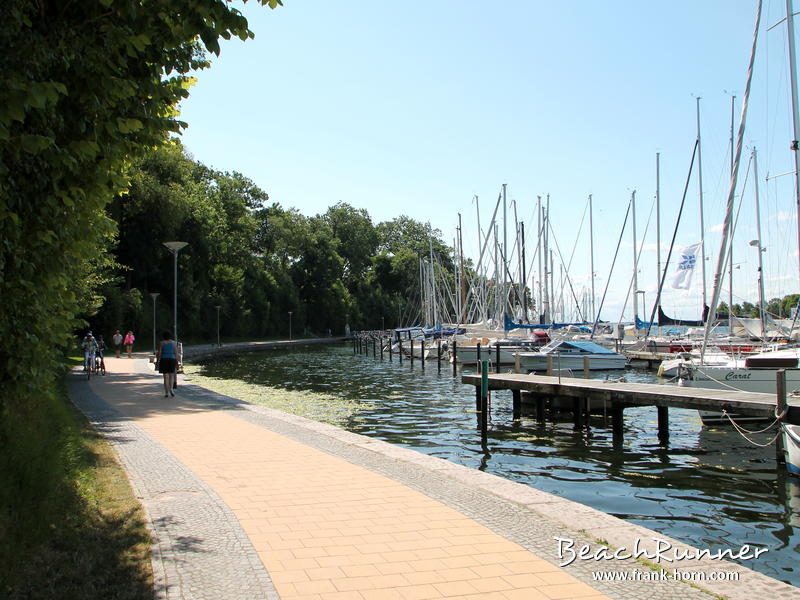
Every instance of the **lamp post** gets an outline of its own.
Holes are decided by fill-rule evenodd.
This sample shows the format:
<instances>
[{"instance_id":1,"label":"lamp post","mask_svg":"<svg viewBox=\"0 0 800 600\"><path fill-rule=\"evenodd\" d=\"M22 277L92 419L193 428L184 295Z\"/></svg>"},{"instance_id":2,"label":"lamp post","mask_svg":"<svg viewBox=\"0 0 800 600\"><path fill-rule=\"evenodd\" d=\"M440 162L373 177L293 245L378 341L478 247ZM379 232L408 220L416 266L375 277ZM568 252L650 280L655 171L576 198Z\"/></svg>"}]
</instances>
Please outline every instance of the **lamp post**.
<instances>
[{"instance_id":1,"label":"lamp post","mask_svg":"<svg viewBox=\"0 0 800 600\"><path fill-rule=\"evenodd\" d=\"M160 293L156 292L151 292L150 295L153 300L153 349L154 355L156 352L156 300Z\"/></svg>"},{"instance_id":2,"label":"lamp post","mask_svg":"<svg viewBox=\"0 0 800 600\"><path fill-rule=\"evenodd\" d=\"M217 311L217 346L221 348L220 337L220 309L221 307L222 306L218 305L215 307Z\"/></svg>"},{"instance_id":3,"label":"lamp post","mask_svg":"<svg viewBox=\"0 0 800 600\"><path fill-rule=\"evenodd\" d=\"M289 340L292 340L292 311L288 311L289 319Z\"/></svg>"},{"instance_id":4,"label":"lamp post","mask_svg":"<svg viewBox=\"0 0 800 600\"><path fill-rule=\"evenodd\" d=\"M174 241L172 242L165 242L162 244L173 253L174 259L174 283L173 310L173 333L176 344L178 344L177 319L177 259L179 251L189 244L186 242Z\"/></svg>"}]
</instances>

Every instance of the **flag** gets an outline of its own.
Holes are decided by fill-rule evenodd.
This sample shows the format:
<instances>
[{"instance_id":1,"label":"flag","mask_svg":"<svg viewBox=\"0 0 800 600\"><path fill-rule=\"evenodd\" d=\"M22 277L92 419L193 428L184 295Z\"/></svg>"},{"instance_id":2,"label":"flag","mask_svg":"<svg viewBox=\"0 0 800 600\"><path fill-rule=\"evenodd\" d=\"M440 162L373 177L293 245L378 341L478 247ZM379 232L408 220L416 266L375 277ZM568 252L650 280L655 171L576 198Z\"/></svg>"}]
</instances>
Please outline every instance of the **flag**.
<instances>
[{"instance_id":1,"label":"flag","mask_svg":"<svg viewBox=\"0 0 800 600\"><path fill-rule=\"evenodd\" d=\"M702 243L697 243L685 247L681 250L677 268L672 281L672 288L677 289L682 289L686 290L690 289L692 277L696 265L697 255L701 247Z\"/></svg>"}]
</instances>

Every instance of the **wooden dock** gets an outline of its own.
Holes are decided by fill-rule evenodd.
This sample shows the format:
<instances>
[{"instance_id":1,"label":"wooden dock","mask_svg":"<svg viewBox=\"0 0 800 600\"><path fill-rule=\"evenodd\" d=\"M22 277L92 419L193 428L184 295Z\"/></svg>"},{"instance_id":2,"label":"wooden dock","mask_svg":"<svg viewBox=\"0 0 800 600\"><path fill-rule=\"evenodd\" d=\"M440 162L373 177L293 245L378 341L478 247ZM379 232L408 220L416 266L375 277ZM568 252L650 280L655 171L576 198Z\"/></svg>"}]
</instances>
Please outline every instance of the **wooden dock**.
<instances>
[{"instance_id":1,"label":"wooden dock","mask_svg":"<svg viewBox=\"0 0 800 600\"><path fill-rule=\"evenodd\" d=\"M508 390L512 392L515 416L520 413L523 393L534 399L538 419L543 422L546 400L555 397L572 400L572 411L576 428L583 428L591 408L603 407L611 417L614 434L622 434L622 412L625 408L637 406L654 406L658 408L659 437L668 438L668 411L669 407L753 415L762 415L767 418L774 417L778 400L777 395L759 393L717 390L669 385L650 384L538 375L510 374L488 374L488 390ZM488 407L481 397L481 374L462 374L462 383L476 386L476 410L488 413ZM800 397L787 399L787 412L785 418L786 423L800 424Z\"/></svg>"}]
</instances>

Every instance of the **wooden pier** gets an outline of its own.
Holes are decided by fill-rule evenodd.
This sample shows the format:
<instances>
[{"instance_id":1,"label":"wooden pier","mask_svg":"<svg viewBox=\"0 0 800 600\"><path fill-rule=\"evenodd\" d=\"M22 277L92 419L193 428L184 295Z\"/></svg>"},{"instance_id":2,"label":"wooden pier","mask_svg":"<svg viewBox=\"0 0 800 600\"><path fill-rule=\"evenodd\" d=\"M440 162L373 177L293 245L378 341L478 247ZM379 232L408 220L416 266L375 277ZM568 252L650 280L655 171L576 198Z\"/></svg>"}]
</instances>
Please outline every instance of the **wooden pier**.
<instances>
[{"instance_id":1,"label":"wooden pier","mask_svg":"<svg viewBox=\"0 0 800 600\"><path fill-rule=\"evenodd\" d=\"M535 401L537 420L544 421L546 402L551 398L571 399L575 429L583 428L592 409L602 408L612 419L612 428L615 434L622 434L622 413L625 408L637 406L657 406L659 437L664 439L668 438L668 411L669 407L753 415L761 415L774 418L779 397L774 394L716 390L681 386L663 385L537 375L511 374L488 374L488 390L511 390L513 399L513 412L520 415L523 393ZM481 374L462 374L462 383L474 385L476 389L476 409L480 412L488 413L488 405L481 396ZM785 422L800 425L800 398L785 399L787 407Z\"/></svg>"}]
</instances>

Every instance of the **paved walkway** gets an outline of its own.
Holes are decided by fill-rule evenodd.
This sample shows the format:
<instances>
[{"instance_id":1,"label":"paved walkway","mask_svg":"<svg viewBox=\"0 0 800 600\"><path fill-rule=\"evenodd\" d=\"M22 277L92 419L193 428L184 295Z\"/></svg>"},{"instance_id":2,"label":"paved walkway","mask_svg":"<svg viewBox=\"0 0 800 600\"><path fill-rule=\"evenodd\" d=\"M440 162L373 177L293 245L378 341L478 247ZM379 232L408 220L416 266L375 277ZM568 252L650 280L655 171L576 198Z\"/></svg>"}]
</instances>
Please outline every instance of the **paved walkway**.
<instances>
[{"instance_id":1,"label":"paved walkway","mask_svg":"<svg viewBox=\"0 0 800 600\"><path fill-rule=\"evenodd\" d=\"M100 431L112 441L149 516L155 540L153 551L158 598L354 600L453 598L477 600L533 600L629 598L711 598L705 591L678 581L631 559L606 561L578 560L561 569L556 538L573 539L576 549L587 543L596 551L599 538L615 546L652 546L654 533L585 507L501 478L270 409L244 404L181 381L176 398L164 398L161 379L141 354L133 359L108 358L108 375L87 381L76 372L69 377L70 395ZM799 597L796 589L729 562L704 560L682 563L681 568L696 572L739 572L739 581L699 585L718 595L742 599L767 594L773 599ZM596 571L620 574L632 581L592 581Z\"/></svg>"}]
</instances>

